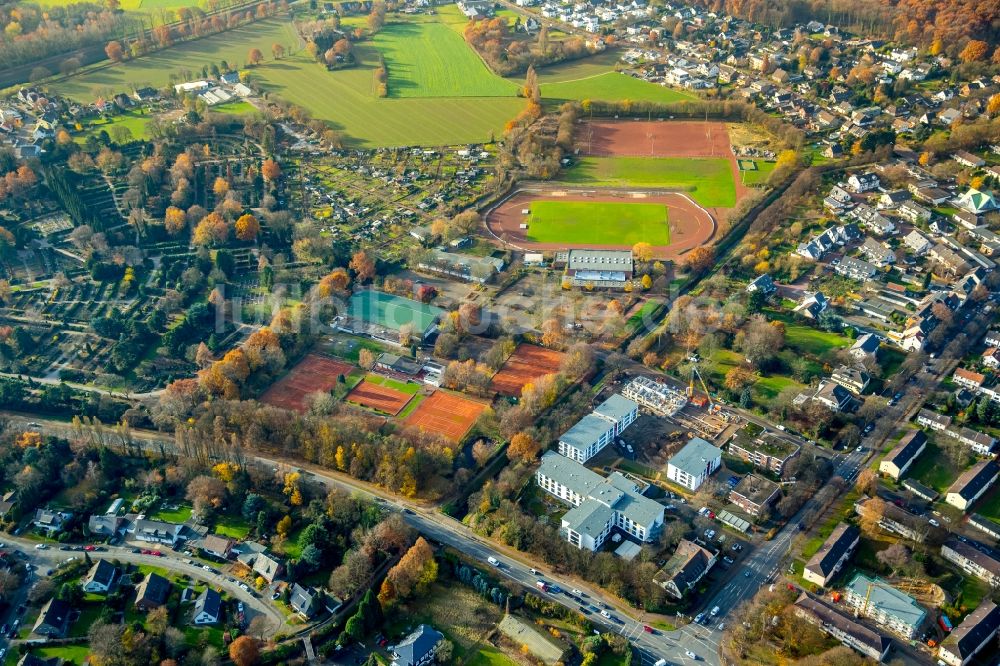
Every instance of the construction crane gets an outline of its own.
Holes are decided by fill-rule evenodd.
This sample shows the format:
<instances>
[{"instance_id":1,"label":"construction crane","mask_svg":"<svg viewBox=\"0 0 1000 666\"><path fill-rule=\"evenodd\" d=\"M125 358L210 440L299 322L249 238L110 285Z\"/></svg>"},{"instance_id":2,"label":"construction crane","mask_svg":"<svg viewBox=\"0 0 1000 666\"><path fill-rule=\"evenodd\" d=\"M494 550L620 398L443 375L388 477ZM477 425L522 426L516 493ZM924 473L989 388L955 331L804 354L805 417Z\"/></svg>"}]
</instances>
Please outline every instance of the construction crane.
<instances>
[{"instance_id":1,"label":"construction crane","mask_svg":"<svg viewBox=\"0 0 1000 666\"><path fill-rule=\"evenodd\" d=\"M686 392L689 399L694 397L694 387L695 377L697 377L709 403L709 409L712 414L720 411L722 408L713 401L707 385L697 367L699 360L697 356L689 353L688 360L691 364L691 374L689 384Z\"/></svg>"}]
</instances>

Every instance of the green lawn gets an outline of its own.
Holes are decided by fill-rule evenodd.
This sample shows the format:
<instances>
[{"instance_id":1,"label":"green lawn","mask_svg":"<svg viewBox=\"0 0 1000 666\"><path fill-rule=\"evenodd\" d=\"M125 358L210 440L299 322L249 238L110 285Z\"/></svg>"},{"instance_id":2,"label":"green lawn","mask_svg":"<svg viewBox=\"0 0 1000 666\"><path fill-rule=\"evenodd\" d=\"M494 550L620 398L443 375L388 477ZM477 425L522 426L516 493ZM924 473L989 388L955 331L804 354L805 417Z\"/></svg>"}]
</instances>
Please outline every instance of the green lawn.
<instances>
[{"instance_id":1,"label":"green lawn","mask_svg":"<svg viewBox=\"0 0 1000 666\"><path fill-rule=\"evenodd\" d=\"M244 539L249 535L250 529L249 523L241 516L227 515L223 515L217 519L214 530L216 534L236 539Z\"/></svg>"},{"instance_id":2,"label":"green lawn","mask_svg":"<svg viewBox=\"0 0 1000 666\"><path fill-rule=\"evenodd\" d=\"M558 102L572 100L594 100L615 101L624 100L669 103L693 99L691 95L685 92L661 86L612 71L605 70L585 77L558 81L542 82L540 86L541 93L544 99Z\"/></svg>"},{"instance_id":3,"label":"green lawn","mask_svg":"<svg viewBox=\"0 0 1000 666\"><path fill-rule=\"evenodd\" d=\"M631 245L642 240L656 246L668 245L670 241L666 207L661 204L636 203L559 201L555 200L531 201L528 225L528 239L536 242Z\"/></svg>"},{"instance_id":4,"label":"green lawn","mask_svg":"<svg viewBox=\"0 0 1000 666\"><path fill-rule=\"evenodd\" d=\"M103 130L111 134L112 127L121 126L127 128L134 139L143 139L147 138L146 126L151 117L137 112L129 112L114 117L97 119L83 126L82 134L77 136L77 140L82 140L91 135L97 135Z\"/></svg>"},{"instance_id":5,"label":"green lawn","mask_svg":"<svg viewBox=\"0 0 1000 666\"><path fill-rule=\"evenodd\" d=\"M511 659L495 648L487 646L481 648L472 656L466 659L465 666L515 666L516 662Z\"/></svg>"},{"instance_id":6,"label":"green lawn","mask_svg":"<svg viewBox=\"0 0 1000 666\"><path fill-rule=\"evenodd\" d=\"M803 354L817 356L821 356L832 350L846 348L854 343L851 339L839 334L822 330L805 325L795 323L790 314L767 310L767 317L772 320L780 321L785 324L786 345Z\"/></svg>"},{"instance_id":7,"label":"green lawn","mask_svg":"<svg viewBox=\"0 0 1000 666\"><path fill-rule=\"evenodd\" d=\"M481 60L456 32L442 22L411 21L390 23L374 37L374 45L384 56L388 72L388 84L389 96L394 98L423 97L508 97L516 94L517 85L492 73Z\"/></svg>"},{"instance_id":8,"label":"green lawn","mask_svg":"<svg viewBox=\"0 0 1000 666\"><path fill-rule=\"evenodd\" d=\"M183 505L173 509L158 509L151 517L151 519L167 522L176 523L183 523L190 519L192 512L192 507Z\"/></svg>"},{"instance_id":9,"label":"green lawn","mask_svg":"<svg viewBox=\"0 0 1000 666\"><path fill-rule=\"evenodd\" d=\"M734 207L736 200L735 185L729 160L721 158L654 158L632 157L584 157L563 173L562 180L576 184L615 187L645 186L686 191L703 207Z\"/></svg>"},{"instance_id":10,"label":"green lawn","mask_svg":"<svg viewBox=\"0 0 1000 666\"><path fill-rule=\"evenodd\" d=\"M225 60L232 66L241 67L246 63L249 50L256 47L269 54L273 43L280 43L290 50L298 48L298 39L290 22L282 19L269 19L206 38L182 43L167 49L116 65L88 71L50 86L59 93L82 102L92 102L97 96L111 93L128 92L137 87L149 86L161 88L169 84L171 73L181 80L199 77L202 67ZM281 62L268 61L277 72L281 70ZM268 65L252 71L265 71Z\"/></svg>"},{"instance_id":11,"label":"green lawn","mask_svg":"<svg viewBox=\"0 0 1000 666\"><path fill-rule=\"evenodd\" d=\"M928 441L927 448L913 463L907 472L906 476L915 479L939 492L944 494L958 476L961 471L956 469L943 454L939 446L933 441Z\"/></svg>"},{"instance_id":12,"label":"green lawn","mask_svg":"<svg viewBox=\"0 0 1000 666\"><path fill-rule=\"evenodd\" d=\"M401 420L407 417L425 400L426 396L422 395L414 395L404 408L399 413L396 418Z\"/></svg>"},{"instance_id":13,"label":"green lawn","mask_svg":"<svg viewBox=\"0 0 1000 666\"><path fill-rule=\"evenodd\" d=\"M209 107L209 112L219 113L227 115L243 115L251 113L259 113L258 109L248 102L243 100L235 100L230 102Z\"/></svg>"},{"instance_id":14,"label":"green lawn","mask_svg":"<svg viewBox=\"0 0 1000 666\"><path fill-rule=\"evenodd\" d=\"M1000 484L992 489L980 500L975 508L975 512L1000 524Z\"/></svg>"},{"instance_id":15,"label":"green lawn","mask_svg":"<svg viewBox=\"0 0 1000 666\"><path fill-rule=\"evenodd\" d=\"M69 637L83 637L87 635L91 626L99 617L103 608L104 602L103 600L99 603L84 603L80 609L80 616L73 624L70 629Z\"/></svg>"},{"instance_id":16,"label":"green lawn","mask_svg":"<svg viewBox=\"0 0 1000 666\"><path fill-rule=\"evenodd\" d=\"M34 650L34 654L44 659L55 657L71 662L79 666L84 663L89 654L89 647L86 645L67 645L63 646L44 647Z\"/></svg>"},{"instance_id":17,"label":"green lawn","mask_svg":"<svg viewBox=\"0 0 1000 666\"><path fill-rule=\"evenodd\" d=\"M748 186L759 185L765 184L773 171L776 163L774 162L766 162L759 160L754 160L758 169L750 171L741 171L740 174L743 183Z\"/></svg>"},{"instance_id":18,"label":"green lawn","mask_svg":"<svg viewBox=\"0 0 1000 666\"><path fill-rule=\"evenodd\" d=\"M381 375L370 373L364 379L370 383L387 387L409 395L414 395L421 390L421 385L411 382L403 382Z\"/></svg>"}]
</instances>

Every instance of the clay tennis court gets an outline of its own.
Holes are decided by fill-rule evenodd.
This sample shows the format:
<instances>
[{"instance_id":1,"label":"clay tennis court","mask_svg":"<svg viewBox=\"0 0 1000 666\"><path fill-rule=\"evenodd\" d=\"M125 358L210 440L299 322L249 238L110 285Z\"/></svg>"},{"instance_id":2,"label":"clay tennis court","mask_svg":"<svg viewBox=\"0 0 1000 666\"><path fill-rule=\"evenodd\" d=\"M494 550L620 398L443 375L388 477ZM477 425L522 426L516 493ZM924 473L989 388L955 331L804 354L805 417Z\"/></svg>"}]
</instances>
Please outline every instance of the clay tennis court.
<instances>
[{"instance_id":1,"label":"clay tennis court","mask_svg":"<svg viewBox=\"0 0 1000 666\"><path fill-rule=\"evenodd\" d=\"M283 377L271 386L261 397L261 402L278 407L302 412L306 410L306 396L317 391L328 391L335 387L339 375L347 375L354 368L351 364L316 354L308 354Z\"/></svg>"},{"instance_id":2,"label":"clay tennis court","mask_svg":"<svg viewBox=\"0 0 1000 666\"><path fill-rule=\"evenodd\" d=\"M409 394L364 380L353 389L347 396L347 401L394 416L398 414L414 396Z\"/></svg>"},{"instance_id":3,"label":"clay tennis court","mask_svg":"<svg viewBox=\"0 0 1000 666\"><path fill-rule=\"evenodd\" d=\"M532 251L567 250L566 243L541 243L528 240L527 236L528 230L519 228L525 217L522 211L529 208L532 201L538 199L556 199L565 201L635 203L661 203L668 207L668 221L670 233L670 245L653 247L654 256L663 259L676 259L695 247L708 243L715 233L715 221L709 213L682 193L655 191L634 191L564 188L557 190L538 188L525 188L514 192L486 213L484 217L488 230L496 237L518 249ZM573 243L572 248L589 249L631 249L631 245Z\"/></svg>"},{"instance_id":4,"label":"clay tennis court","mask_svg":"<svg viewBox=\"0 0 1000 666\"><path fill-rule=\"evenodd\" d=\"M494 376L491 383L491 389L505 396L520 396L522 387L526 384L544 375L558 372L562 361L565 355L560 352L529 344L520 344L499 371Z\"/></svg>"},{"instance_id":5,"label":"clay tennis court","mask_svg":"<svg viewBox=\"0 0 1000 666\"><path fill-rule=\"evenodd\" d=\"M460 442L486 408L485 404L480 403L438 390L425 399L405 420L406 425L415 426L425 431L439 434L454 442Z\"/></svg>"},{"instance_id":6,"label":"clay tennis court","mask_svg":"<svg viewBox=\"0 0 1000 666\"><path fill-rule=\"evenodd\" d=\"M576 131L575 142L582 152L588 155L607 157L623 156L642 157L733 157L728 130L724 122L682 121L623 121L601 121L582 123Z\"/></svg>"}]
</instances>

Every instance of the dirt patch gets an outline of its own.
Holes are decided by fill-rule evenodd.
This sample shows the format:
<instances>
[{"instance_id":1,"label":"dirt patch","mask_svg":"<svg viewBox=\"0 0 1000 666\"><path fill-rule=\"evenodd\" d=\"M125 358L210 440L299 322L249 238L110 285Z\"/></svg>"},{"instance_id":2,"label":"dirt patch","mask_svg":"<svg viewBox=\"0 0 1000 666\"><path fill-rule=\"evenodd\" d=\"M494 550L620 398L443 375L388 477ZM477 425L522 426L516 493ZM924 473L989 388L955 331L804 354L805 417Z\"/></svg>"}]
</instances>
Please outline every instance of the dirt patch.
<instances>
[{"instance_id":1,"label":"dirt patch","mask_svg":"<svg viewBox=\"0 0 1000 666\"><path fill-rule=\"evenodd\" d=\"M336 386L338 376L350 373L354 366L348 363L317 354L308 354L283 377L271 386L261 397L261 402L283 408L302 412L306 410L306 396L317 391L328 391Z\"/></svg>"},{"instance_id":2,"label":"dirt patch","mask_svg":"<svg viewBox=\"0 0 1000 666\"><path fill-rule=\"evenodd\" d=\"M583 153L594 156L613 157L618 156L649 157L733 157L727 125L722 122L678 121L598 121L581 124L576 133L576 143Z\"/></svg>"},{"instance_id":3,"label":"dirt patch","mask_svg":"<svg viewBox=\"0 0 1000 666\"><path fill-rule=\"evenodd\" d=\"M460 442L486 408L485 404L457 396L453 394L438 390L425 399L406 419L405 423L429 432L440 434L454 442Z\"/></svg>"},{"instance_id":4,"label":"dirt patch","mask_svg":"<svg viewBox=\"0 0 1000 666\"><path fill-rule=\"evenodd\" d=\"M391 388L372 383L365 380L352 390L347 398L348 401L357 404L394 416L398 414L414 396Z\"/></svg>"},{"instance_id":5,"label":"dirt patch","mask_svg":"<svg viewBox=\"0 0 1000 666\"><path fill-rule=\"evenodd\" d=\"M670 229L670 245L653 247L654 256L663 259L676 259L695 247L708 243L713 237L715 230L715 220L706 210L681 193L645 191L642 203L660 203L668 207L668 222ZM528 230L519 228L525 218L522 211L529 208L532 200L555 196L552 191L532 188L517 190L485 214L485 220L488 230L497 238L519 249L539 251L566 250L566 244L533 242L527 239ZM567 201L596 202L622 202L636 199L635 191L611 190L577 189L570 191L563 190L562 198ZM631 249L631 245L597 244L587 244L573 243L573 248L618 249Z\"/></svg>"},{"instance_id":6,"label":"dirt patch","mask_svg":"<svg viewBox=\"0 0 1000 666\"><path fill-rule=\"evenodd\" d=\"M560 352L529 344L520 344L492 380L491 389L505 396L521 396L521 390L525 384L545 375L558 372L562 360L565 355Z\"/></svg>"}]
</instances>

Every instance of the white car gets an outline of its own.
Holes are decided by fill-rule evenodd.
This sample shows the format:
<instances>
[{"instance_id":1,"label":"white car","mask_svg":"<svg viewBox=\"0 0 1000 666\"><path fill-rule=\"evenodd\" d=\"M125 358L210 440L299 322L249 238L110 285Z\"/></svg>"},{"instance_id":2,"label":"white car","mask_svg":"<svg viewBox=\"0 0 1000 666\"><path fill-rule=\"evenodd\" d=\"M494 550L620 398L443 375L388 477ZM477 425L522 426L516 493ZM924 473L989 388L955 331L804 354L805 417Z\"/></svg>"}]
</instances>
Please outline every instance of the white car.
<instances>
[{"instance_id":1,"label":"white car","mask_svg":"<svg viewBox=\"0 0 1000 666\"><path fill-rule=\"evenodd\" d=\"M607 619L610 619L611 617L610 613L607 610L603 609L600 612L601 616L602 616Z\"/></svg>"},{"instance_id":2,"label":"white car","mask_svg":"<svg viewBox=\"0 0 1000 666\"><path fill-rule=\"evenodd\" d=\"M50 547L49 546L45 544L37 544L35 547L36 550L46 550Z\"/></svg>"},{"instance_id":3,"label":"white car","mask_svg":"<svg viewBox=\"0 0 1000 666\"><path fill-rule=\"evenodd\" d=\"M584 596L584 593L580 590L575 588L571 590L571 593L576 596Z\"/></svg>"},{"instance_id":4,"label":"white car","mask_svg":"<svg viewBox=\"0 0 1000 666\"><path fill-rule=\"evenodd\" d=\"M693 660L697 660L698 656L690 650L685 650L685 655L689 658Z\"/></svg>"},{"instance_id":5,"label":"white car","mask_svg":"<svg viewBox=\"0 0 1000 666\"><path fill-rule=\"evenodd\" d=\"M935 527L940 527L940 523L936 520L932 518L928 520L929 524Z\"/></svg>"}]
</instances>

